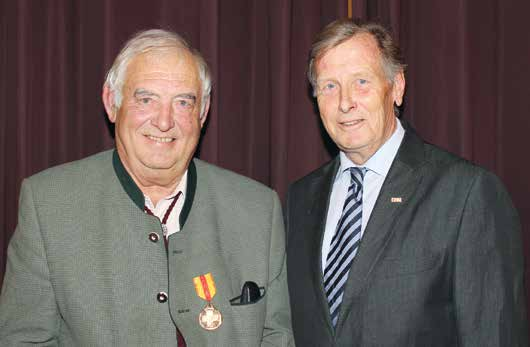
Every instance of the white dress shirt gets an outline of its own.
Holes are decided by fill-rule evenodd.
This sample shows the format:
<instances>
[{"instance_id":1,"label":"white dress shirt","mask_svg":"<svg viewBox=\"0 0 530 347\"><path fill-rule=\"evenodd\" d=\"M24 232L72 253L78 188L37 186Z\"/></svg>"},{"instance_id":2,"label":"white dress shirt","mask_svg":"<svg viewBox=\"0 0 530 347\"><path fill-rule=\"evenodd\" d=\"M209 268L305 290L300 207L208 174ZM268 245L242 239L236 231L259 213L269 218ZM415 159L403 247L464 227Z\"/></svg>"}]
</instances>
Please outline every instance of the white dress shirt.
<instances>
[{"instance_id":1,"label":"white dress shirt","mask_svg":"<svg viewBox=\"0 0 530 347\"><path fill-rule=\"evenodd\" d=\"M363 183L361 239L368 221L382 186L403 139L405 131L398 119L396 119L397 123L395 131L392 135L363 166L359 166L355 164L341 151L339 155L340 159L340 166L333 183L327 216L321 254L322 260L322 271L325 269L327 256L329 252L331 241L335 233L337 225L342 213L343 207L351 181L351 176L348 169L351 167L364 167L367 169Z\"/></svg>"},{"instance_id":2,"label":"white dress shirt","mask_svg":"<svg viewBox=\"0 0 530 347\"><path fill-rule=\"evenodd\" d=\"M185 199L185 195L187 184L187 175L188 171L186 170L181 180L173 193L159 201L155 207L152 202L148 196L144 194L145 204L152 212L156 216L157 216L161 222L167 210L171 204L174 197L181 191L181 195L177 200L175 205L168 218L166 225L167 229L167 233L166 237L176 232L180 231L180 226L179 219L184 203Z\"/></svg>"}]
</instances>

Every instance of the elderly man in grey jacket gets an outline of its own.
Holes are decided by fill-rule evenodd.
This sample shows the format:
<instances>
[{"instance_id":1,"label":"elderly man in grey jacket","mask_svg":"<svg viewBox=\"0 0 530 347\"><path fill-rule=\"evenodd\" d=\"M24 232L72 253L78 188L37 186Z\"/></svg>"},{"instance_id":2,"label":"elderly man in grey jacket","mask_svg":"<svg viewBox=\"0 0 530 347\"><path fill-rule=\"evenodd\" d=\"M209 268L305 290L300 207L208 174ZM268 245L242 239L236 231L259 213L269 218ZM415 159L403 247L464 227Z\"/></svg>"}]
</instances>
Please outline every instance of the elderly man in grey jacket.
<instances>
[{"instance_id":1,"label":"elderly man in grey jacket","mask_svg":"<svg viewBox=\"0 0 530 347\"><path fill-rule=\"evenodd\" d=\"M110 121L115 124L116 149L100 153L85 159L49 169L25 180L21 189L18 226L9 245L7 267L0 303L0 341L2 346L38 345L55 346L293 346L286 279L284 233L281 209L276 193L261 184L193 158L209 108L211 83L208 68L201 55L176 34L160 30L149 30L138 34L125 45L109 71L103 90L103 101Z\"/></svg>"}]
</instances>

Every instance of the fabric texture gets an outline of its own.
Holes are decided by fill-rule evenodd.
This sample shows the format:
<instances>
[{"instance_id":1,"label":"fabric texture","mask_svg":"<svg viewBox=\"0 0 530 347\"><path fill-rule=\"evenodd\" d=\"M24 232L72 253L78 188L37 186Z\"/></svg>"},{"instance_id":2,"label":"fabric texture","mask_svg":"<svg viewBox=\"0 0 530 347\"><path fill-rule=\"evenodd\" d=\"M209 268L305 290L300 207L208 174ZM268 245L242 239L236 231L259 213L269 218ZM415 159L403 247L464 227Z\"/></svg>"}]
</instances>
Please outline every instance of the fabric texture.
<instances>
[{"instance_id":1,"label":"fabric texture","mask_svg":"<svg viewBox=\"0 0 530 347\"><path fill-rule=\"evenodd\" d=\"M406 134L379 195L348 276L336 330L332 326L321 276L321 246L331 186L339 166L338 158L293 184L289 190L286 215L288 237L287 250L288 275L295 340L298 346L387 346L395 347L428 346L433 347L464 346L527 346L528 342L523 280L523 261L519 219L508 195L497 177L483 169L422 141L410 127L406 127Z\"/></svg>"},{"instance_id":2,"label":"fabric texture","mask_svg":"<svg viewBox=\"0 0 530 347\"><path fill-rule=\"evenodd\" d=\"M192 164L196 169L196 189L191 203L186 202L182 213L187 214L181 232L169 236L167 256L163 241L154 242L148 237L151 232L161 233L160 220L143 212L143 196L127 188L127 177L113 168L111 150L80 161L49 169L25 180L22 187L18 227L9 246L6 275L0 299L0 340L3 346L39 345L48 346L176 346L175 326L179 329L189 346L292 346L288 297L286 281L282 216L278 198L272 190L251 180L197 160ZM206 331L198 325L198 315L207 303L195 294L193 277L211 272L218 290L212 302L223 315L223 324L216 331ZM236 307L230 305L229 299L238 296L245 281L253 281L265 288L265 295L256 303ZM168 300L164 303L156 301L159 292L167 292Z\"/></svg>"}]
</instances>

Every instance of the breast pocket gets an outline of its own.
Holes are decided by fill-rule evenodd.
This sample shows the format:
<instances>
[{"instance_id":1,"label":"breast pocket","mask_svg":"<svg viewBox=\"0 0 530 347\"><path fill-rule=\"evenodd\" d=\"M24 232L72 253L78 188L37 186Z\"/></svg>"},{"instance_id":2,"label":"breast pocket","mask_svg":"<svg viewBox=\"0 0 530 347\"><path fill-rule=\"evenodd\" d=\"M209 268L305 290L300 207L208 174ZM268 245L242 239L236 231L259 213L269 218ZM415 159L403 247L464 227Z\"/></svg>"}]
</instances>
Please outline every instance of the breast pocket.
<instances>
[{"instance_id":1,"label":"breast pocket","mask_svg":"<svg viewBox=\"0 0 530 347\"><path fill-rule=\"evenodd\" d=\"M441 261L440 256L426 256L424 257L414 257L400 258L384 259L379 262L376 269L377 277L385 278L389 278L403 276L410 276L422 273L423 272L428 271L438 266Z\"/></svg>"},{"instance_id":2,"label":"breast pocket","mask_svg":"<svg viewBox=\"0 0 530 347\"><path fill-rule=\"evenodd\" d=\"M266 310L267 294L265 293L257 302L243 305L230 305L232 314L234 327L238 335L242 337L241 341L248 341L248 346L258 346L260 345L263 332L263 328L265 321Z\"/></svg>"},{"instance_id":3,"label":"breast pocket","mask_svg":"<svg viewBox=\"0 0 530 347\"><path fill-rule=\"evenodd\" d=\"M372 276L370 282L366 287L364 293L365 297L364 301L366 310L372 312L376 312L376 316L385 321L385 316L389 312L402 311L405 317L408 312L421 312L421 307L424 303L432 301L435 296L445 297L447 288L445 278L447 274L441 269L442 263L442 256L428 256L424 257L414 257L383 259L377 264Z\"/></svg>"}]
</instances>

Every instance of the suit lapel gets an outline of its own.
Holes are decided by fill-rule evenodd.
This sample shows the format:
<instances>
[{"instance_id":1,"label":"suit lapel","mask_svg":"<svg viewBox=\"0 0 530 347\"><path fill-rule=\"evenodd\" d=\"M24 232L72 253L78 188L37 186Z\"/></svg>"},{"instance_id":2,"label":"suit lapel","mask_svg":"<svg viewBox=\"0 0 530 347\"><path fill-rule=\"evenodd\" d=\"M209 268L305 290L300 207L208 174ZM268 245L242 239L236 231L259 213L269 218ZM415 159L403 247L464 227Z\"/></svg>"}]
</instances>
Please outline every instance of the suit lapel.
<instances>
[{"instance_id":1,"label":"suit lapel","mask_svg":"<svg viewBox=\"0 0 530 347\"><path fill-rule=\"evenodd\" d=\"M319 308L321 315L325 319L330 333L333 331L329 314L329 309L327 299L324 292L322 270L322 245L326 222L330 196L335 175L340 165L340 161L338 157L324 167L321 175L315 178L312 182L310 187L308 196L313 197L313 203L307 213L308 222L307 225L315 232L310 233L311 237L308 241L311 246L311 254L310 256L311 268L316 270L312 274L313 289L315 290L315 294L319 303Z\"/></svg>"},{"instance_id":2,"label":"suit lapel","mask_svg":"<svg viewBox=\"0 0 530 347\"><path fill-rule=\"evenodd\" d=\"M337 328L337 333L339 333L348 317L355 299L367 283L375 264L381 258L392 235L395 231L394 225L400 210L406 205L421 181L422 175L420 168L424 161L423 143L411 129L407 129L404 139L382 187L364 233L362 241L349 273L346 286Z\"/></svg>"}]
</instances>

